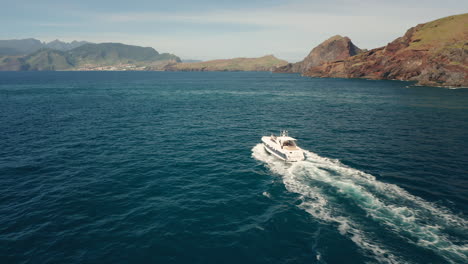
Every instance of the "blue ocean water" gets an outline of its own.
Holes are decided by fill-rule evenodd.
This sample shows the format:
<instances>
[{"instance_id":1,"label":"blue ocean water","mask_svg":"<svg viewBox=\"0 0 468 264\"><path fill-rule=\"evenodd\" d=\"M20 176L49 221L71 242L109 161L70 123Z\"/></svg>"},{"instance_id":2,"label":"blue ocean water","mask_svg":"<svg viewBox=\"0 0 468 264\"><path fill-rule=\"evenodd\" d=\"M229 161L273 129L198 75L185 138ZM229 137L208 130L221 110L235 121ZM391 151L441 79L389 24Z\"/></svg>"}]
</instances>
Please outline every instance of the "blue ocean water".
<instances>
[{"instance_id":1,"label":"blue ocean water","mask_svg":"<svg viewBox=\"0 0 468 264\"><path fill-rule=\"evenodd\" d=\"M305 78L298 75L249 72L227 73L125 72L0 72L0 263L468 263L468 90L424 87L408 87L408 82ZM259 144L260 137L287 128L306 152L306 161L287 165L267 154Z\"/></svg>"}]
</instances>

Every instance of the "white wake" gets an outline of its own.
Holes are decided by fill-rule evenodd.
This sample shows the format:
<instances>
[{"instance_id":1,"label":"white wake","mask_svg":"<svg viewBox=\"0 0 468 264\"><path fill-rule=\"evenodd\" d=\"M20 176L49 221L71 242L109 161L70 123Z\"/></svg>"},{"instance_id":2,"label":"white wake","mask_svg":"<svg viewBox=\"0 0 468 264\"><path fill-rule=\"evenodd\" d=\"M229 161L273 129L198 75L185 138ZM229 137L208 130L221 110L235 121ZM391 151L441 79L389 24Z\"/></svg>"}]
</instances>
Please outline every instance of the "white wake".
<instances>
[{"instance_id":1,"label":"white wake","mask_svg":"<svg viewBox=\"0 0 468 264\"><path fill-rule=\"evenodd\" d=\"M452 242L447 230L461 234L468 234L467 221L461 217L455 215L448 211L409 193L396 185L378 181L374 176L349 167L336 160L325 158L306 150L306 161L288 164L266 153L261 143L252 148L252 156L256 159L265 163L271 171L281 176L287 190L301 195L302 203L298 206L305 210L318 220L336 225L340 233L348 237L366 253L382 263L400 263L405 261L374 239L376 235L366 232L360 221L353 216L357 212L349 213L337 203L333 201L337 198L346 199L355 206L363 210L365 214L359 216L383 226L385 230L394 234L408 242L424 248L429 249L452 263L468 263L468 245L464 242L456 244Z\"/></svg>"}]
</instances>

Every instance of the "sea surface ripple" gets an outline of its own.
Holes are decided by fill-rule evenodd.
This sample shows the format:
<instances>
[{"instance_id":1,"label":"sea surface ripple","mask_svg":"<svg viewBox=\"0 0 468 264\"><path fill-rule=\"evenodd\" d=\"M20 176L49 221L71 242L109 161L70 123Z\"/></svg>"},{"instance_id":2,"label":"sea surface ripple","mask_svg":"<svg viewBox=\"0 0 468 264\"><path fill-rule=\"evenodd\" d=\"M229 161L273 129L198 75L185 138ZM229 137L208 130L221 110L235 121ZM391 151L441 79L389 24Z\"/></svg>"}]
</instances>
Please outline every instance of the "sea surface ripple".
<instances>
[{"instance_id":1,"label":"sea surface ripple","mask_svg":"<svg viewBox=\"0 0 468 264\"><path fill-rule=\"evenodd\" d=\"M0 72L0 263L358 263L468 263L468 90L409 86L409 82L306 78L293 74L205 72ZM306 151L307 160L292 164L284 163L267 154L259 143L260 137L287 128Z\"/></svg>"}]
</instances>

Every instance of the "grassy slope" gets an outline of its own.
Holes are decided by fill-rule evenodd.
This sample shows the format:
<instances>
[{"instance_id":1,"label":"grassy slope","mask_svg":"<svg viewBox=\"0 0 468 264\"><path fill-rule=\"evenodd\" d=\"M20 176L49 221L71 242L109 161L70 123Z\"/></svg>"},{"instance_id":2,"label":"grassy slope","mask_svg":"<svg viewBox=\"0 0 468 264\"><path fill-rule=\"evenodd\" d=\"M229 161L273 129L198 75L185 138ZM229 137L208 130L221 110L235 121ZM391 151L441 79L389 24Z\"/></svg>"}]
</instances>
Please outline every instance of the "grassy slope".
<instances>
[{"instance_id":1,"label":"grassy slope","mask_svg":"<svg viewBox=\"0 0 468 264\"><path fill-rule=\"evenodd\" d=\"M429 48L433 47L442 46L451 43L458 45L460 45L468 40L468 14L462 14L460 15L456 15L443 18L424 24L413 36L413 41L408 48L413 49Z\"/></svg>"}]
</instances>

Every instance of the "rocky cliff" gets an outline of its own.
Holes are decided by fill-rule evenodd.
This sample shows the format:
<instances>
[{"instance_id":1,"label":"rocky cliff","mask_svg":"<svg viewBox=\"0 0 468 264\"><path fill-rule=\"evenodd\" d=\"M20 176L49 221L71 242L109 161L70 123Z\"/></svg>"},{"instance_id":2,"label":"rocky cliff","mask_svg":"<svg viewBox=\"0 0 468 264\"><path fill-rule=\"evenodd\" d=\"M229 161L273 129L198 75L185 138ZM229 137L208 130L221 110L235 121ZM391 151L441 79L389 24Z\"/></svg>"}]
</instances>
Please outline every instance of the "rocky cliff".
<instances>
[{"instance_id":1,"label":"rocky cliff","mask_svg":"<svg viewBox=\"0 0 468 264\"><path fill-rule=\"evenodd\" d=\"M291 63L284 66L276 69L275 72L292 73L292 72L299 73L305 73L309 69L322 63L331 61L342 60L358 54L362 52L358 47L356 47L348 37L344 37L337 35L330 38L323 42L312 50L302 61L295 63Z\"/></svg>"},{"instance_id":2,"label":"rocky cliff","mask_svg":"<svg viewBox=\"0 0 468 264\"><path fill-rule=\"evenodd\" d=\"M307 76L320 77L360 78L416 81L418 85L458 87L468 87L468 13L439 19L428 23L418 25L408 30L405 35L393 41L384 47L371 50L346 59L329 62L310 68L303 74Z\"/></svg>"}]
</instances>

